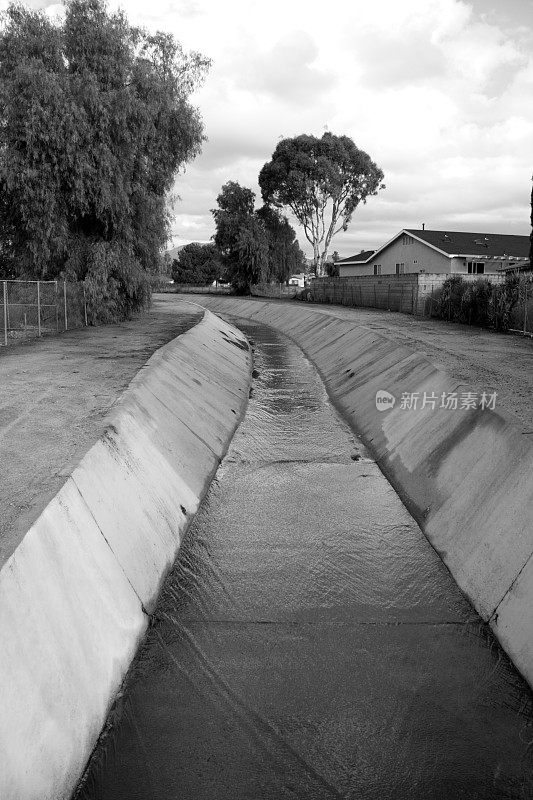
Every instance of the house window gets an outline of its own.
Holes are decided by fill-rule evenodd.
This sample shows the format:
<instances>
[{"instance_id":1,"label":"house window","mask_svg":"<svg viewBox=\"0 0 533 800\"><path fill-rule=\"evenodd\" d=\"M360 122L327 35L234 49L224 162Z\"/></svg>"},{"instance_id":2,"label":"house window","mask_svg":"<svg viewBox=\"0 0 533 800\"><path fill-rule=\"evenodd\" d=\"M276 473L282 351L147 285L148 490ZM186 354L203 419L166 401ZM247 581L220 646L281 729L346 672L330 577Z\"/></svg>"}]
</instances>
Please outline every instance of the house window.
<instances>
[{"instance_id":1,"label":"house window","mask_svg":"<svg viewBox=\"0 0 533 800\"><path fill-rule=\"evenodd\" d=\"M381 265L374 265L374 275L380 275L383 273L381 272L382 268Z\"/></svg>"},{"instance_id":2,"label":"house window","mask_svg":"<svg viewBox=\"0 0 533 800\"><path fill-rule=\"evenodd\" d=\"M478 262L468 261L467 266L468 274L484 274L484 268L485 266L483 262Z\"/></svg>"},{"instance_id":3,"label":"house window","mask_svg":"<svg viewBox=\"0 0 533 800\"><path fill-rule=\"evenodd\" d=\"M414 242L414 238L408 235L403 235L402 242L403 245L412 245Z\"/></svg>"},{"instance_id":4,"label":"house window","mask_svg":"<svg viewBox=\"0 0 533 800\"><path fill-rule=\"evenodd\" d=\"M397 275L402 274L404 274L405 270L405 265L402 261L402 263L396 263L396 273Z\"/></svg>"}]
</instances>

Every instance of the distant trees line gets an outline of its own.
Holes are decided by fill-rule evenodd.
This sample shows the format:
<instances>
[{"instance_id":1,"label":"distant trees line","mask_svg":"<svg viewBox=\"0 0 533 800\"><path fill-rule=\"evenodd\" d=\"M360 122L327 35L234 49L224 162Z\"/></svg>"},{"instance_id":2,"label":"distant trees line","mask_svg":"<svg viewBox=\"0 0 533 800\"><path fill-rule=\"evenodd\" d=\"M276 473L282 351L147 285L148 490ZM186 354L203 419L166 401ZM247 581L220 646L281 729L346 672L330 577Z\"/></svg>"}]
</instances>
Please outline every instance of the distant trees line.
<instances>
[{"instance_id":1,"label":"distant trees line","mask_svg":"<svg viewBox=\"0 0 533 800\"><path fill-rule=\"evenodd\" d=\"M224 185L217 199L218 208L212 211L216 227L214 239L223 269L237 291L247 292L252 284L264 281L285 281L291 274L305 271L305 259L289 220L281 213L285 209L290 211L303 229L306 238L313 248L313 266L315 274L336 274L336 268L327 258L329 246L334 235L347 229L356 207L384 187L382 170L346 136L336 136L328 132L320 138L308 135L285 139L278 143L270 161L263 166L258 177L263 203L260 209L254 210L255 195L251 190L232 181Z\"/></svg>"},{"instance_id":2,"label":"distant trees line","mask_svg":"<svg viewBox=\"0 0 533 800\"><path fill-rule=\"evenodd\" d=\"M216 281L231 283L238 292L248 292L253 284L264 282L285 282L292 274L304 272L306 265L305 256L296 239L295 231L284 216L277 210L267 205L254 209L255 194L250 190L231 180L223 186L217 198L218 208L212 211L216 227L214 242L209 244L191 243L181 249L172 266L172 277L178 283L206 286Z\"/></svg>"}]
</instances>

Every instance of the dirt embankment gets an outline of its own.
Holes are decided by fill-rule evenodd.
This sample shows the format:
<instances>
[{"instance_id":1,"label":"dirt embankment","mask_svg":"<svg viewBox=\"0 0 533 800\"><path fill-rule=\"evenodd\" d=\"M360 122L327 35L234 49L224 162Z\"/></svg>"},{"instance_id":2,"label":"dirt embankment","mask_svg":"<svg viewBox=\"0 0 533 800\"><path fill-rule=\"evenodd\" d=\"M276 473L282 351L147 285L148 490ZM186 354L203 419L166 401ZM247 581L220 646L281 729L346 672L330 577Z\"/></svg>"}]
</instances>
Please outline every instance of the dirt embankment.
<instances>
[{"instance_id":1,"label":"dirt embankment","mask_svg":"<svg viewBox=\"0 0 533 800\"><path fill-rule=\"evenodd\" d=\"M464 383L477 392L497 393L496 407L513 416L524 432L533 435L533 339L525 338L510 334L501 334L474 327L381 310L345 307L325 304L302 304L306 309L318 311L368 327L380 334L416 350L458 381ZM265 298L258 298L258 302L265 302Z\"/></svg>"},{"instance_id":2,"label":"dirt embankment","mask_svg":"<svg viewBox=\"0 0 533 800\"><path fill-rule=\"evenodd\" d=\"M472 385L476 391L497 392L496 406L515 416L521 423L524 431L533 432L533 339L525 338L510 334L502 334L474 327L391 312L368 309L353 309L319 305L320 310L342 318L354 319L358 323L415 349L456 379Z\"/></svg>"},{"instance_id":3,"label":"dirt embankment","mask_svg":"<svg viewBox=\"0 0 533 800\"><path fill-rule=\"evenodd\" d=\"M103 417L155 350L201 320L203 311L186 303L163 297L156 300L150 310L133 320L120 324L78 330L0 349L0 566L11 554L26 531L64 482L70 471L103 432Z\"/></svg>"}]
</instances>

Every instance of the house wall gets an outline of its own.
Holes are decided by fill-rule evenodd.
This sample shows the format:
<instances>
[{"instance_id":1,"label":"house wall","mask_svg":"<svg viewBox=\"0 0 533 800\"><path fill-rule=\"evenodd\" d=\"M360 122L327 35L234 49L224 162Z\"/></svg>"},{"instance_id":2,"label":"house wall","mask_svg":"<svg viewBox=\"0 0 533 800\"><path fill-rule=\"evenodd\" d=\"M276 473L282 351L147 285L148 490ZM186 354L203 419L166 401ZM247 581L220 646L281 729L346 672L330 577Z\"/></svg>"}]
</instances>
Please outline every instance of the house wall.
<instances>
[{"instance_id":1,"label":"house wall","mask_svg":"<svg viewBox=\"0 0 533 800\"><path fill-rule=\"evenodd\" d=\"M396 275L396 263L403 263L405 274L415 273L424 270L428 273L448 273L450 269L450 261L448 257L415 240L410 244L403 244L403 237L400 236L386 248L375 256L367 263L360 265L339 265L339 273L341 277L360 275L374 275L374 265L381 265L381 275Z\"/></svg>"},{"instance_id":2,"label":"house wall","mask_svg":"<svg viewBox=\"0 0 533 800\"><path fill-rule=\"evenodd\" d=\"M455 257L451 259L452 265L451 271L454 273L463 274L468 274L468 261L475 261L484 264L484 274L499 274L504 264L508 264L500 259L477 257L468 258L462 257Z\"/></svg>"},{"instance_id":3,"label":"house wall","mask_svg":"<svg viewBox=\"0 0 533 800\"><path fill-rule=\"evenodd\" d=\"M374 275L374 265L381 265L381 275L390 275L396 273L396 263L404 263L404 274L420 272L433 273L451 273L468 274L468 260L475 260L485 264L485 274L497 274L501 269L503 264L501 259L485 258L481 257L473 258L455 257L451 259L428 246L414 239L412 244L403 244L403 236L399 236L395 241L374 257L367 263L359 265L339 265L339 277L346 277L360 275Z\"/></svg>"}]
</instances>

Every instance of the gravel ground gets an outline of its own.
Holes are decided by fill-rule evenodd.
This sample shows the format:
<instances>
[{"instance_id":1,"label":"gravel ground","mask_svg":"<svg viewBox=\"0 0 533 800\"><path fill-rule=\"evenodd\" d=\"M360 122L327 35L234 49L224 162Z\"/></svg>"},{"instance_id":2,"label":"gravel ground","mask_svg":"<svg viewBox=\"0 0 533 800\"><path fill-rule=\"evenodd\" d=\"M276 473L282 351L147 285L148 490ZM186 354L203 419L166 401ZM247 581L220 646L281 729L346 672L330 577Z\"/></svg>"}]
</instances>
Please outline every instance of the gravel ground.
<instances>
[{"instance_id":1,"label":"gravel ground","mask_svg":"<svg viewBox=\"0 0 533 800\"><path fill-rule=\"evenodd\" d=\"M62 485L71 470L102 433L105 414L155 350L192 326L202 318L203 310L164 295L156 299L151 309L133 320L120 324L81 329L0 349L0 567L11 554L27 530Z\"/></svg>"}]
</instances>

